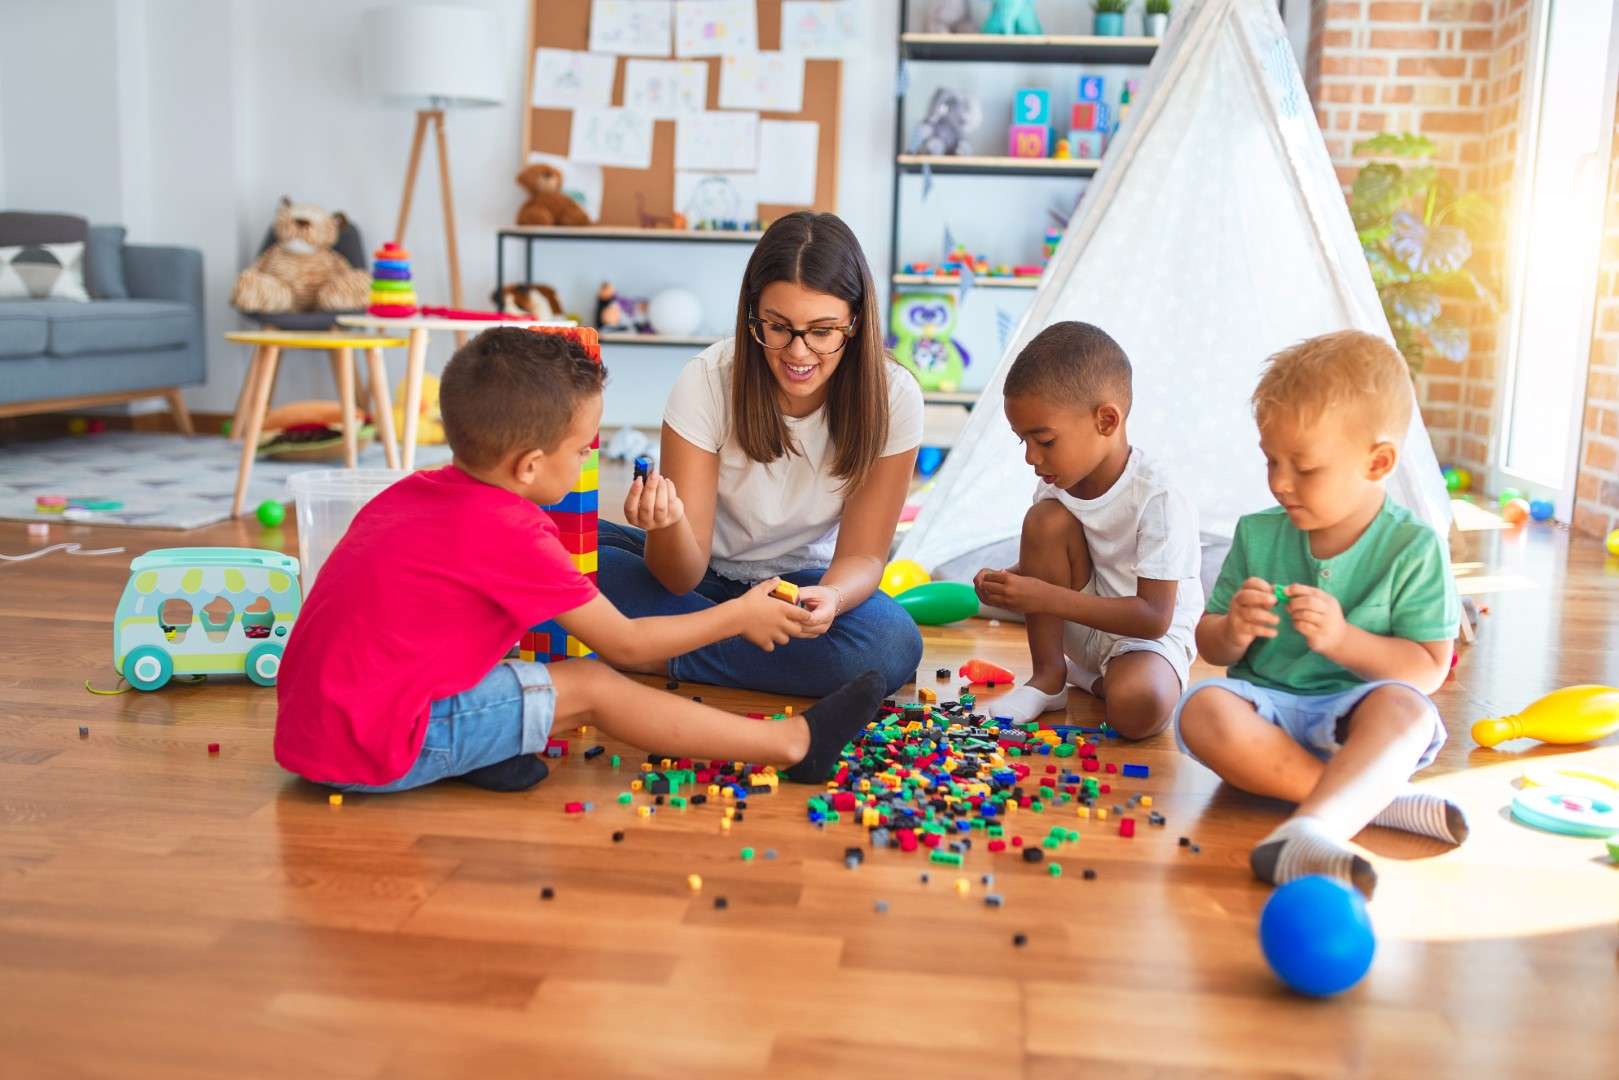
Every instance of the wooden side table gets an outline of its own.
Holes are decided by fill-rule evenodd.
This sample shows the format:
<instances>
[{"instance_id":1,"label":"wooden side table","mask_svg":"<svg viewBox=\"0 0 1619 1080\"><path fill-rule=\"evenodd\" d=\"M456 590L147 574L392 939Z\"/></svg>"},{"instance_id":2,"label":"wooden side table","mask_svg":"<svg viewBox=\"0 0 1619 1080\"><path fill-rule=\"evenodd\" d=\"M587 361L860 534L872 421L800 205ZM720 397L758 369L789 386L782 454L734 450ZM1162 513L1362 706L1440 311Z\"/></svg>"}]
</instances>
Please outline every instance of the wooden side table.
<instances>
[{"instance_id":1,"label":"wooden side table","mask_svg":"<svg viewBox=\"0 0 1619 1080\"><path fill-rule=\"evenodd\" d=\"M354 422L356 403L353 354L356 349L365 350L369 364L371 404L377 419L389 468L399 468L399 452L396 446L391 403L381 349L406 347L405 339L342 333L304 333L281 331L227 332L227 341L254 346L253 357L240 395L231 433L243 439L242 454L232 507L232 517L240 516L282 349L324 350L330 357L338 383L346 462L351 469L357 466L357 434Z\"/></svg>"}]
</instances>

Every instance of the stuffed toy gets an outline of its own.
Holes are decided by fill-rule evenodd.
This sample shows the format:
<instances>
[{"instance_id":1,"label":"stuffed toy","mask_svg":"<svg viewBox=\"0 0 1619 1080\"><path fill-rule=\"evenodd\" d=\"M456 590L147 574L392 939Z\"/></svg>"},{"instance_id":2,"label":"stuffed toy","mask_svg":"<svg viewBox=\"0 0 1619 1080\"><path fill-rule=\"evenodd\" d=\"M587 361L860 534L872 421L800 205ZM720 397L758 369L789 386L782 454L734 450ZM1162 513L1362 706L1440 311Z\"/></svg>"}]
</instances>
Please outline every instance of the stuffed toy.
<instances>
[{"instance_id":1,"label":"stuffed toy","mask_svg":"<svg viewBox=\"0 0 1619 1080\"><path fill-rule=\"evenodd\" d=\"M529 192L529 197L519 211L516 222L520 225L541 225L586 226L591 224L589 217L576 201L563 191L561 171L548 164L534 164L523 169L517 176L517 183Z\"/></svg>"},{"instance_id":2,"label":"stuffed toy","mask_svg":"<svg viewBox=\"0 0 1619 1080\"><path fill-rule=\"evenodd\" d=\"M549 285L534 283L520 283L506 286L493 292L490 299L494 307L504 315L515 316L529 315L537 319L558 319L564 317L564 308L556 291Z\"/></svg>"},{"instance_id":3,"label":"stuffed toy","mask_svg":"<svg viewBox=\"0 0 1619 1080\"><path fill-rule=\"evenodd\" d=\"M370 278L365 270L353 266L333 248L347 219L340 213L329 213L313 204L295 203L284 196L278 207L273 227L274 243L238 276L231 298L232 307L244 312L268 314L319 311L360 311L365 309L370 290Z\"/></svg>"},{"instance_id":4,"label":"stuffed toy","mask_svg":"<svg viewBox=\"0 0 1619 1080\"><path fill-rule=\"evenodd\" d=\"M978 31L978 23L971 12L971 0L933 0L924 20L924 31L930 33L973 33Z\"/></svg>"},{"instance_id":5,"label":"stuffed toy","mask_svg":"<svg viewBox=\"0 0 1619 1080\"><path fill-rule=\"evenodd\" d=\"M341 405L334 401L308 400L282 405L266 414L258 451L261 455L282 460L305 461L335 461L345 458ZM357 451L363 452L371 443L376 431L361 411L356 408L353 419L356 430Z\"/></svg>"},{"instance_id":6,"label":"stuffed toy","mask_svg":"<svg viewBox=\"0 0 1619 1080\"><path fill-rule=\"evenodd\" d=\"M911 153L930 155L958 155L967 151L966 136L977 129L983 118L977 100L965 93L941 86L933 92L924 117L912 132Z\"/></svg>"},{"instance_id":7,"label":"stuffed toy","mask_svg":"<svg viewBox=\"0 0 1619 1080\"><path fill-rule=\"evenodd\" d=\"M597 292L595 316L595 326L600 330L622 332L632 328L627 325L626 316L622 306L619 302L616 290L609 282L603 282Z\"/></svg>"},{"instance_id":8,"label":"stuffed toy","mask_svg":"<svg viewBox=\"0 0 1619 1080\"><path fill-rule=\"evenodd\" d=\"M984 34L1041 35L1043 31L1035 6L1035 0L994 0L993 6L982 28Z\"/></svg>"},{"instance_id":9,"label":"stuffed toy","mask_svg":"<svg viewBox=\"0 0 1619 1080\"><path fill-rule=\"evenodd\" d=\"M423 372L422 378L420 406L416 441L417 445L438 445L446 442L439 402L440 396L440 383L438 378L430 373ZM395 429L402 439L404 430L404 420L405 380L401 379L393 392Z\"/></svg>"},{"instance_id":10,"label":"stuffed toy","mask_svg":"<svg viewBox=\"0 0 1619 1080\"><path fill-rule=\"evenodd\" d=\"M957 317L956 299L953 295L928 293L898 293L893 300L888 345L896 361L913 372L924 390L954 391L960 387L965 367L970 361L968 353L953 336Z\"/></svg>"}]
</instances>

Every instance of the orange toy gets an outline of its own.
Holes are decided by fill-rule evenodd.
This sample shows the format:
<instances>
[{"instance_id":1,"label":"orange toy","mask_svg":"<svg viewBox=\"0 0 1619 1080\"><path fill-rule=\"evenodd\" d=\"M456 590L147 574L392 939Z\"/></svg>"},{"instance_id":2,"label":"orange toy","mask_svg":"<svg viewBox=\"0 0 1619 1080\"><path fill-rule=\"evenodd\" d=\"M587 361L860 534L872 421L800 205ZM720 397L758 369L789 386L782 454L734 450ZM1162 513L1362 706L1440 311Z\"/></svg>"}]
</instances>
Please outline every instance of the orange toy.
<instances>
[{"instance_id":1,"label":"orange toy","mask_svg":"<svg viewBox=\"0 0 1619 1080\"><path fill-rule=\"evenodd\" d=\"M1515 498L1506 503L1502 510L1501 517L1509 525L1521 525L1530 518L1530 505L1525 499Z\"/></svg>"},{"instance_id":2,"label":"orange toy","mask_svg":"<svg viewBox=\"0 0 1619 1080\"><path fill-rule=\"evenodd\" d=\"M1492 747L1507 740L1526 737L1557 744L1577 744L1599 739L1619 729L1619 689L1597 685L1578 685L1557 690L1532 703L1520 713L1499 718L1480 720L1471 727L1472 738L1482 746Z\"/></svg>"},{"instance_id":3,"label":"orange toy","mask_svg":"<svg viewBox=\"0 0 1619 1080\"><path fill-rule=\"evenodd\" d=\"M968 661L960 667L958 674L973 684L984 683L1010 685L1015 682L1015 675L1009 670L989 662L975 658Z\"/></svg>"}]
</instances>

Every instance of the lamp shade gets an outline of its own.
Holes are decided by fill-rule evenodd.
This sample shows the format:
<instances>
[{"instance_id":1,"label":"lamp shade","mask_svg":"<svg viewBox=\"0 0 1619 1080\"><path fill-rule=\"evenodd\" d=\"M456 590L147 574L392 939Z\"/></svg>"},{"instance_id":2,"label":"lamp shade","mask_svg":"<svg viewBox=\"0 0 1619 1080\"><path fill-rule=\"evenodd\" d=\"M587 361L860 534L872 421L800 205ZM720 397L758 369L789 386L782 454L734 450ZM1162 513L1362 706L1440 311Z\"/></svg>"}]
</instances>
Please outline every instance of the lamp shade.
<instances>
[{"instance_id":1,"label":"lamp shade","mask_svg":"<svg viewBox=\"0 0 1619 1080\"><path fill-rule=\"evenodd\" d=\"M454 5L400 4L366 11L363 22L365 83L369 92L390 104L415 109L493 106L503 101L501 73L506 69L493 13L480 8Z\"/></svg>"}]
</instances>

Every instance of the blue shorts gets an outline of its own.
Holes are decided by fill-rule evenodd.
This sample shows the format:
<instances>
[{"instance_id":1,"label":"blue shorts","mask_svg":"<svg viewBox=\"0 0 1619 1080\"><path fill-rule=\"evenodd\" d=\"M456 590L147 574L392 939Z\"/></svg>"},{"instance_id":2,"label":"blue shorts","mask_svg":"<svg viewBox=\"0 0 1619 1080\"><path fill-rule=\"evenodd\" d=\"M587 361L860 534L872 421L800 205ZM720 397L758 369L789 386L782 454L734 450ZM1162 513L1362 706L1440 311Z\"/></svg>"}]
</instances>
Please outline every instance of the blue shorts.
<instances>
[{"instance_id":1,"label":"blue shorts","mask_svg":"<svg viewBox=\"0 0 1619 1080\"><path fill-rule=\"evenodd\" d=\"M432 703L429 722L423 745L415 764L400 779L384 785L344 784L328 785L346 792L386 793L407 790L466 773L477 768L525 754L544 752L555 719L556 695L545 663L508 659L498 664L468 691Z\"/></svg>"},{"instance_id":2,"label":"blue shorts","mask_svg":"<svg viewBox=\"0 0 1619 1080\"><path fill-rule=\"evenodd\" d=\"M1436 708L1428 697L1411 684L1396 680L1373 681L1335 694L1301 695L1259 686L1244 680L1222 677L1203 681L1188 689L1174 709L1171 720L1179 750L1195 759L1181 734L1180 714L1192 696L1208 688L1223 689L1252 704L1260 717L1285 731L1294 741L1322 760L1327 760L1342 747L1343 722L1363 699L1374 690L1388 686L1402 686L1426 701L1432 729L1429 743L1415 769L1421 769L1432 763L1447 737L1447 732Z\"/></svg>"}]
</instances>

